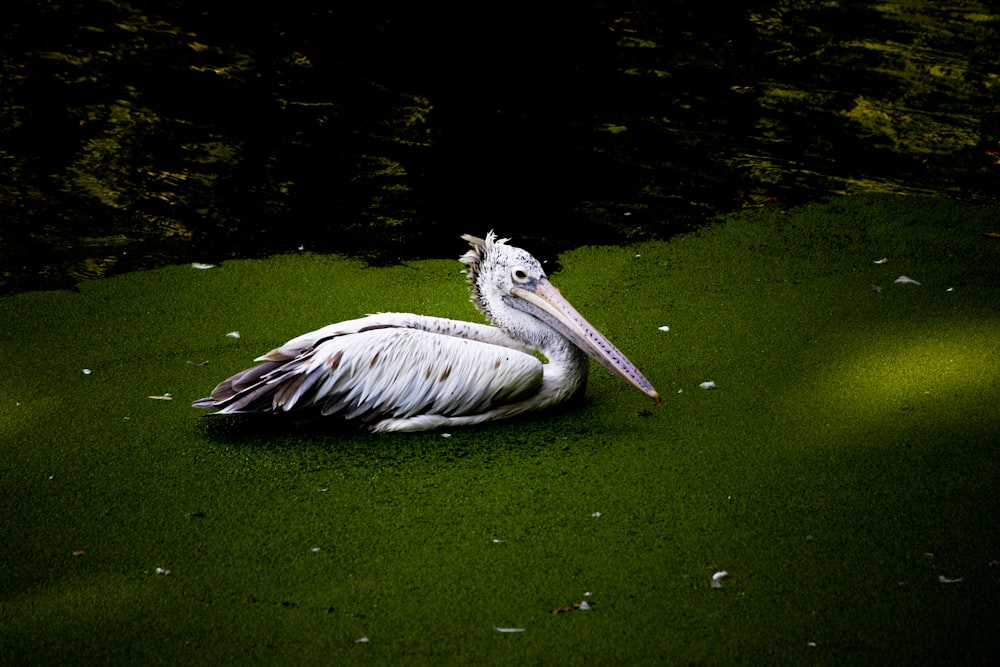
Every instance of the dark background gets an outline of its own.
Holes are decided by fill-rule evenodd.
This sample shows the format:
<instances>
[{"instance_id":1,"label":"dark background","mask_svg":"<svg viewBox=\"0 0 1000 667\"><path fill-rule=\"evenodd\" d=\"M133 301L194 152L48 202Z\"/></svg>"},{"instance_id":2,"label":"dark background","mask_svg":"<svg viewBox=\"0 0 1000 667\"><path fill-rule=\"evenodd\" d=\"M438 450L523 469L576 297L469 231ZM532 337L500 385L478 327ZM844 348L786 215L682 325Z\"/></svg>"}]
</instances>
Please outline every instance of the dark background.
<instances>
[{"instance_id":1,"label":"dark background","mask_svg":"<svg viewBox=\"0 0 1000 667\"><path fill-rule=\"evenodd\" d=\"M243 2L176 0L168 2L8 1L0 11L0 293L69 286L80 280L179 261L217 261L301 250L353 254L377 264L461 254L460 234L495 230L546 257L575 245L666 238L705 223L718 213L749 207L784 206L850 192L931 193L996 206L1000 189L1000 15L986 3L764 1L741 4L714 2L579 2L570 10L529 2L438 7L421 3L285 1L260 11Z\"/></svg>"}]
</instances>

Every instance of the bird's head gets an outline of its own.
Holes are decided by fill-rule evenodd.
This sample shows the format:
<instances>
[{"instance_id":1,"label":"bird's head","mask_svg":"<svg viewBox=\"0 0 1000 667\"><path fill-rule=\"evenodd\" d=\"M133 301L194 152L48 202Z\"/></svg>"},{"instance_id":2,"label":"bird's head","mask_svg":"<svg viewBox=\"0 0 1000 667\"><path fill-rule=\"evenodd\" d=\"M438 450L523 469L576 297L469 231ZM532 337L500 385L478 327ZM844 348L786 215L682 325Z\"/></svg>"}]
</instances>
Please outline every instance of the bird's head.
<instances>
[{"instance_id":1,"label":"bird's head","mask_svg":"<svg viewBox=\"0 0 1000 667\"><path fill-rule=\"evenodd\" d=\"M508 239L499 239L491 230L484 239L468 235L461 237L472 246L460 259L467 267L466 274L472 293L472 301L492 322L512 336L535 346L541 346L543 340L554 334L567 340L617 375L659 402L661 397L636 367L602 334L585 320L549 281L539 261L525 250L507 245Z\"/></svg>"},{"instance_id":2,"label":"bird's head","mask_svg":"<svg viewBox=\"0 0 1000 667\"><path fill-rule=\"evenodd\" d=\"M508 239L497 238L492 230L483 239L469 235L462 236L472 247L459 259L467 266L466 275L472 292L471 301L493 322L497 317L504 308L504 302L509 301L515 287L530 286L540 280L548 280L539 261L525 250L507 245Z\"/></svg>"}]
</instances>

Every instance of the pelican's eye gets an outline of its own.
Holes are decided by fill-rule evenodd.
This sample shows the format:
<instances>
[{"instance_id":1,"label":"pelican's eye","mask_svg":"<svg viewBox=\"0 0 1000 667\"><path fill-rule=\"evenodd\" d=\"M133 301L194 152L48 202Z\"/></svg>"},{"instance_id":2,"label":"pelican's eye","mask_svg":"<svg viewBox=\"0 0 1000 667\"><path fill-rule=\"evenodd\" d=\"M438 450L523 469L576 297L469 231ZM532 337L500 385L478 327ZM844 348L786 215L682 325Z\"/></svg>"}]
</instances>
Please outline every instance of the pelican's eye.
<instances>
[{"instance_id":1,"label":"pelican's eye","mask_svg":"<svg viewBox=\"0 0 1000 667\"><path fill-rule=\"evenodd\" d=\"M525 283L530 281L531 277L528 270L522 267L514 267L511 274L514 281L518 283Z\"/></svg>"}]
</instances>

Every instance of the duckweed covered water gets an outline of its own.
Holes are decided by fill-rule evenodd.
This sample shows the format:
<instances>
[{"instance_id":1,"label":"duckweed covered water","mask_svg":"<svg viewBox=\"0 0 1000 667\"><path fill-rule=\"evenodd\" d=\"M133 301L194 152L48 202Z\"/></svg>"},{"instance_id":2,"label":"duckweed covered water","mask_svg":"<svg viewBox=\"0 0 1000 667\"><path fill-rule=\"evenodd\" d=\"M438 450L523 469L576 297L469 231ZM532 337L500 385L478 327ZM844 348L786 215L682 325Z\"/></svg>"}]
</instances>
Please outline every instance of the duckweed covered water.
<instances>
[{"instance_id":1,"label":"duckweed covered water","mask_svg":"<svg viewBox=\"0 0 1000 667\"><path fill-rule=\"evenodd\" d=\"M665 398L659 407L597 366L583 407L531 419L445 433L381 436L208 420L188 404L255 356L308 329L382 309L475 319L457 261L428 261L375 270L349 260L311 255L228 262L207 271L180 266L80 284L78 292L31 293L0 299L0 337L7 352L0 402L3 549L0 553L0 653L5 664L120 663L546 664L550 663L981 664L994 654L1000 577L997 502L1000 377L1000 242L982 235L1000 227L996 212L935 200L859 196L793 210L738 214L707 230L666 243L580 249L566 254L552 282L641 367ZM551 614L585 600L592 609ZM921 284L895 283L902 274Z\"/></svg>"}]
</instances>

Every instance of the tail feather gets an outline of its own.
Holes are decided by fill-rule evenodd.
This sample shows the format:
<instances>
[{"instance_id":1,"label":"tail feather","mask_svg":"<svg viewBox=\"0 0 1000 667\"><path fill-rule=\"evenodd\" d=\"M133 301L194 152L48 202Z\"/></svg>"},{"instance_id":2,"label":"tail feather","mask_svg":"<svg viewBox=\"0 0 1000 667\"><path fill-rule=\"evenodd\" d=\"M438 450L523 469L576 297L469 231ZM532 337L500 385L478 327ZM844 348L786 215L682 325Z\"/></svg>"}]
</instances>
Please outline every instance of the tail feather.
<instances>
[{"instance_id":1,"label":"tail feather","mask_svg":"<svg viewBox=\"0 0 1000 667\"><path fill-rule=\"evenodd\" d=\"M240 372L218 384L214 389L209 397L196 400L192 403L193 407L208 409L217 409L221 412L228 413L251 411L261 411L260 407L248 411L248 406L273 390L274 386L268 386L269 377L286 362L266 362ZM263 411L272 411L269 407Z\"/></svg>"}]
</instances>

